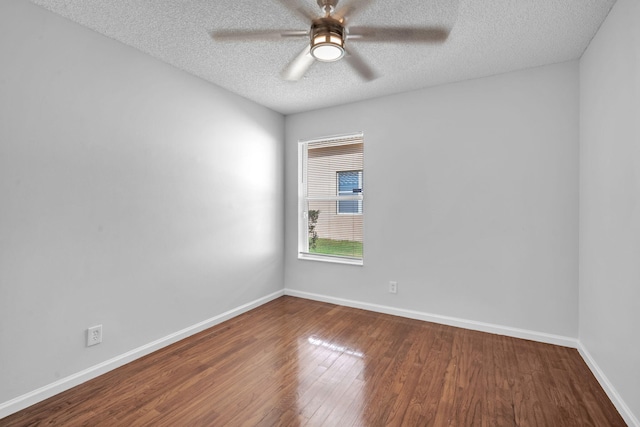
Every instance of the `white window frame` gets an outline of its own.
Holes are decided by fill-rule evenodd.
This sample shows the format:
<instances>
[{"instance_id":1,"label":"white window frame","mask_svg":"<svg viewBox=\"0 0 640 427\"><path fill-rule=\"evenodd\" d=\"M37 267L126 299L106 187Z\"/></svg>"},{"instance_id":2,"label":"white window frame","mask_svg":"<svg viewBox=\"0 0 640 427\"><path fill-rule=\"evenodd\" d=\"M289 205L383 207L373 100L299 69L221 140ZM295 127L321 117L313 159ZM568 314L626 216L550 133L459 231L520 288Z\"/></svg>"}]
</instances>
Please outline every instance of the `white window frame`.
<instances>
[{"instance_id":1,"label":"white window frame","mask_svg":"<svg viewBox=\"0 0 640 427\"><path fill-rule=\"evenodd\" d=\"M364 134L360 131L359 133L340 135L309 140L300 140L298 144L298 259L362 266L364 258L364 245L362 258L355 258L332 255L314 254L308 252L309 243L308 226L308 210L307 212L308 201L336 201L336 210L339 201L354 200L359 200L364 206L364 197L362 192L356 195L339 195L336 189L336 197L309 198L307 192L307 158L309 145L331 142L349 144L354 144L357 140L364 141ZM364 181L364 165L363 169L358 171L362 173L362 178Z\"/></svg>"}]
</instances>

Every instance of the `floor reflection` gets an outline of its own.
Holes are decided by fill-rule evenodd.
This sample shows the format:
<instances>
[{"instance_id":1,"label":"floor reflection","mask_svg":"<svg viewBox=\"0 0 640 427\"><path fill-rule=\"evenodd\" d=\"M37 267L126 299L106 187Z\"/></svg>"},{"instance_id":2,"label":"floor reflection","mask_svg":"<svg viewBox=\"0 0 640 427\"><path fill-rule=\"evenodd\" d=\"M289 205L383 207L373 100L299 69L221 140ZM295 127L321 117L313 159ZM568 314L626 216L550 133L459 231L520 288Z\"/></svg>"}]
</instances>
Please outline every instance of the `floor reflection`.
<instances>
[{"instance_id":1,"label":"floor reflection","mask_svg":"<svg viewBox=\"0 0 640 427\"><path fill-rule=\"evenodd\" d=\"M365 389L365 382L361 379L364 368L364 352L334 340L324 339L316 334L298 340L298 357L300 361L300 366L308 368L305 372L300 372L297 407L300 412L300 418L303 423L310 426L323 425L362 425L361 418L361 412L364 405Z\"/></svg>"},{"instance_id":2,"label":"floor reflection","mask_svg":"<svg viewBox=\"0 0 640 427\"><path fill-rule=\"evenodd\" d=\"M354 350L347 347L330 342L328 342L314 336L308 337L308 342L314 345L322 347L332 351L358 357L361 358L365 355L360 351Z\"/></svg>"}]
</instances>

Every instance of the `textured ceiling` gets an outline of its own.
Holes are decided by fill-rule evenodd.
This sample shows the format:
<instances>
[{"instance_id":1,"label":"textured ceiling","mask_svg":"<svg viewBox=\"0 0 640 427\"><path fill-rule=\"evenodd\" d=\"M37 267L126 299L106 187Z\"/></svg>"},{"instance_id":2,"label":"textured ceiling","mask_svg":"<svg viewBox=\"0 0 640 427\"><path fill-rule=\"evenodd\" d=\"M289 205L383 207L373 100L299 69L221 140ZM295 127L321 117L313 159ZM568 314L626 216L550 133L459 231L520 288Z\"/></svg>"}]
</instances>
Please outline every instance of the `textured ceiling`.
<instances>
[{"instance_id":1,"label":"textured ceiling","mask_svg":"<svg viewBox=\"0 0 640 427\"><path fill-rule=\"evenodd\" d=\"M209 32L230 29L274 29L307 30L310 24L275 0L30 0L35 3L105 35L138 49L177 67L284 114L294 113L441 84L579 58L616 0L374 0L349 21L349 25L402 26L444 26L452 30L444 44L376 43L348 40L349 47L358 52L380 77L366 82L342 60L334 63L315 63L303 79L297 82L284 81L280 76L281 71L305 47L306 39L284 39L276 41L218 42L211 39ZM315 0L298 0L309 9L320 11ZM341 5L347 5L350 0L342 0Z\"/></svg>"}]
</instances>

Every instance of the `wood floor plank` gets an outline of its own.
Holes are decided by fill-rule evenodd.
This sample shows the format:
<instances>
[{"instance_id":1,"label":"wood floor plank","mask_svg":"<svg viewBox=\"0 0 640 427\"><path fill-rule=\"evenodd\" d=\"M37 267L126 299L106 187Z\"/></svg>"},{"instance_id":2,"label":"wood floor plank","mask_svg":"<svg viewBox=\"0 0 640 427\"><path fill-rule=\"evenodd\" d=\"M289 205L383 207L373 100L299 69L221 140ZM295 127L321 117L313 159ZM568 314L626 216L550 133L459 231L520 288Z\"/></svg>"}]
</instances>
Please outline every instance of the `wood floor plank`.
<instances>
[{"instance_id":1,"label":"wood floor plank","mask_svg":"<svg viewBox=\"0 0 640 427\"><path fill-rule=\"evenodd\" d=\"M283 297L158 351L3 419L0 426L221 426L498 426L625 426L624 422L576 350L568 348L456 328L291 297Z\"/></svg>"}]
</instances>

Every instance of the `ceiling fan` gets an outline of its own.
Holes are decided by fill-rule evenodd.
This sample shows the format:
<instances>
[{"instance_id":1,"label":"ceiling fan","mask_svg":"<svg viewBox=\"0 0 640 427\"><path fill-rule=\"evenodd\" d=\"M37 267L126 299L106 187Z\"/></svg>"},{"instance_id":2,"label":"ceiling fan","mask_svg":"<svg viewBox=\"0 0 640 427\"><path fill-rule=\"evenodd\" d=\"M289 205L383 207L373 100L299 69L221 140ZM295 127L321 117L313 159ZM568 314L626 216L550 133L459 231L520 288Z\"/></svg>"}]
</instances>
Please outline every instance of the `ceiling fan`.
<instances>
[{"instance_id":1,"label":"ceiling fan","mask_svg":"<svg viewBox=\"0 0 640 427\"><path fill-rule=\"evenodd\" d=\"M308 30L267 30L263 31L237 30L213 31L211 36L218 41L259 40L276 40L286 38L307 37L310 41L304 48L282 71L282 76L285 80L294 81L300 80L315 61L334 62L344 58L359 75L366 80L372 80L377 77L372 68L351 48L346 47L352 42L421 43L442 43L448 38L449 30L443 27L399 27L347 26L347 21L364 8L373 0L352 0L341 8L337 7L339 0L316 0L323 13L319 17L298 2L301 0L277 0L284 6L312 24Z\"/></svg>"}]
</instances>

